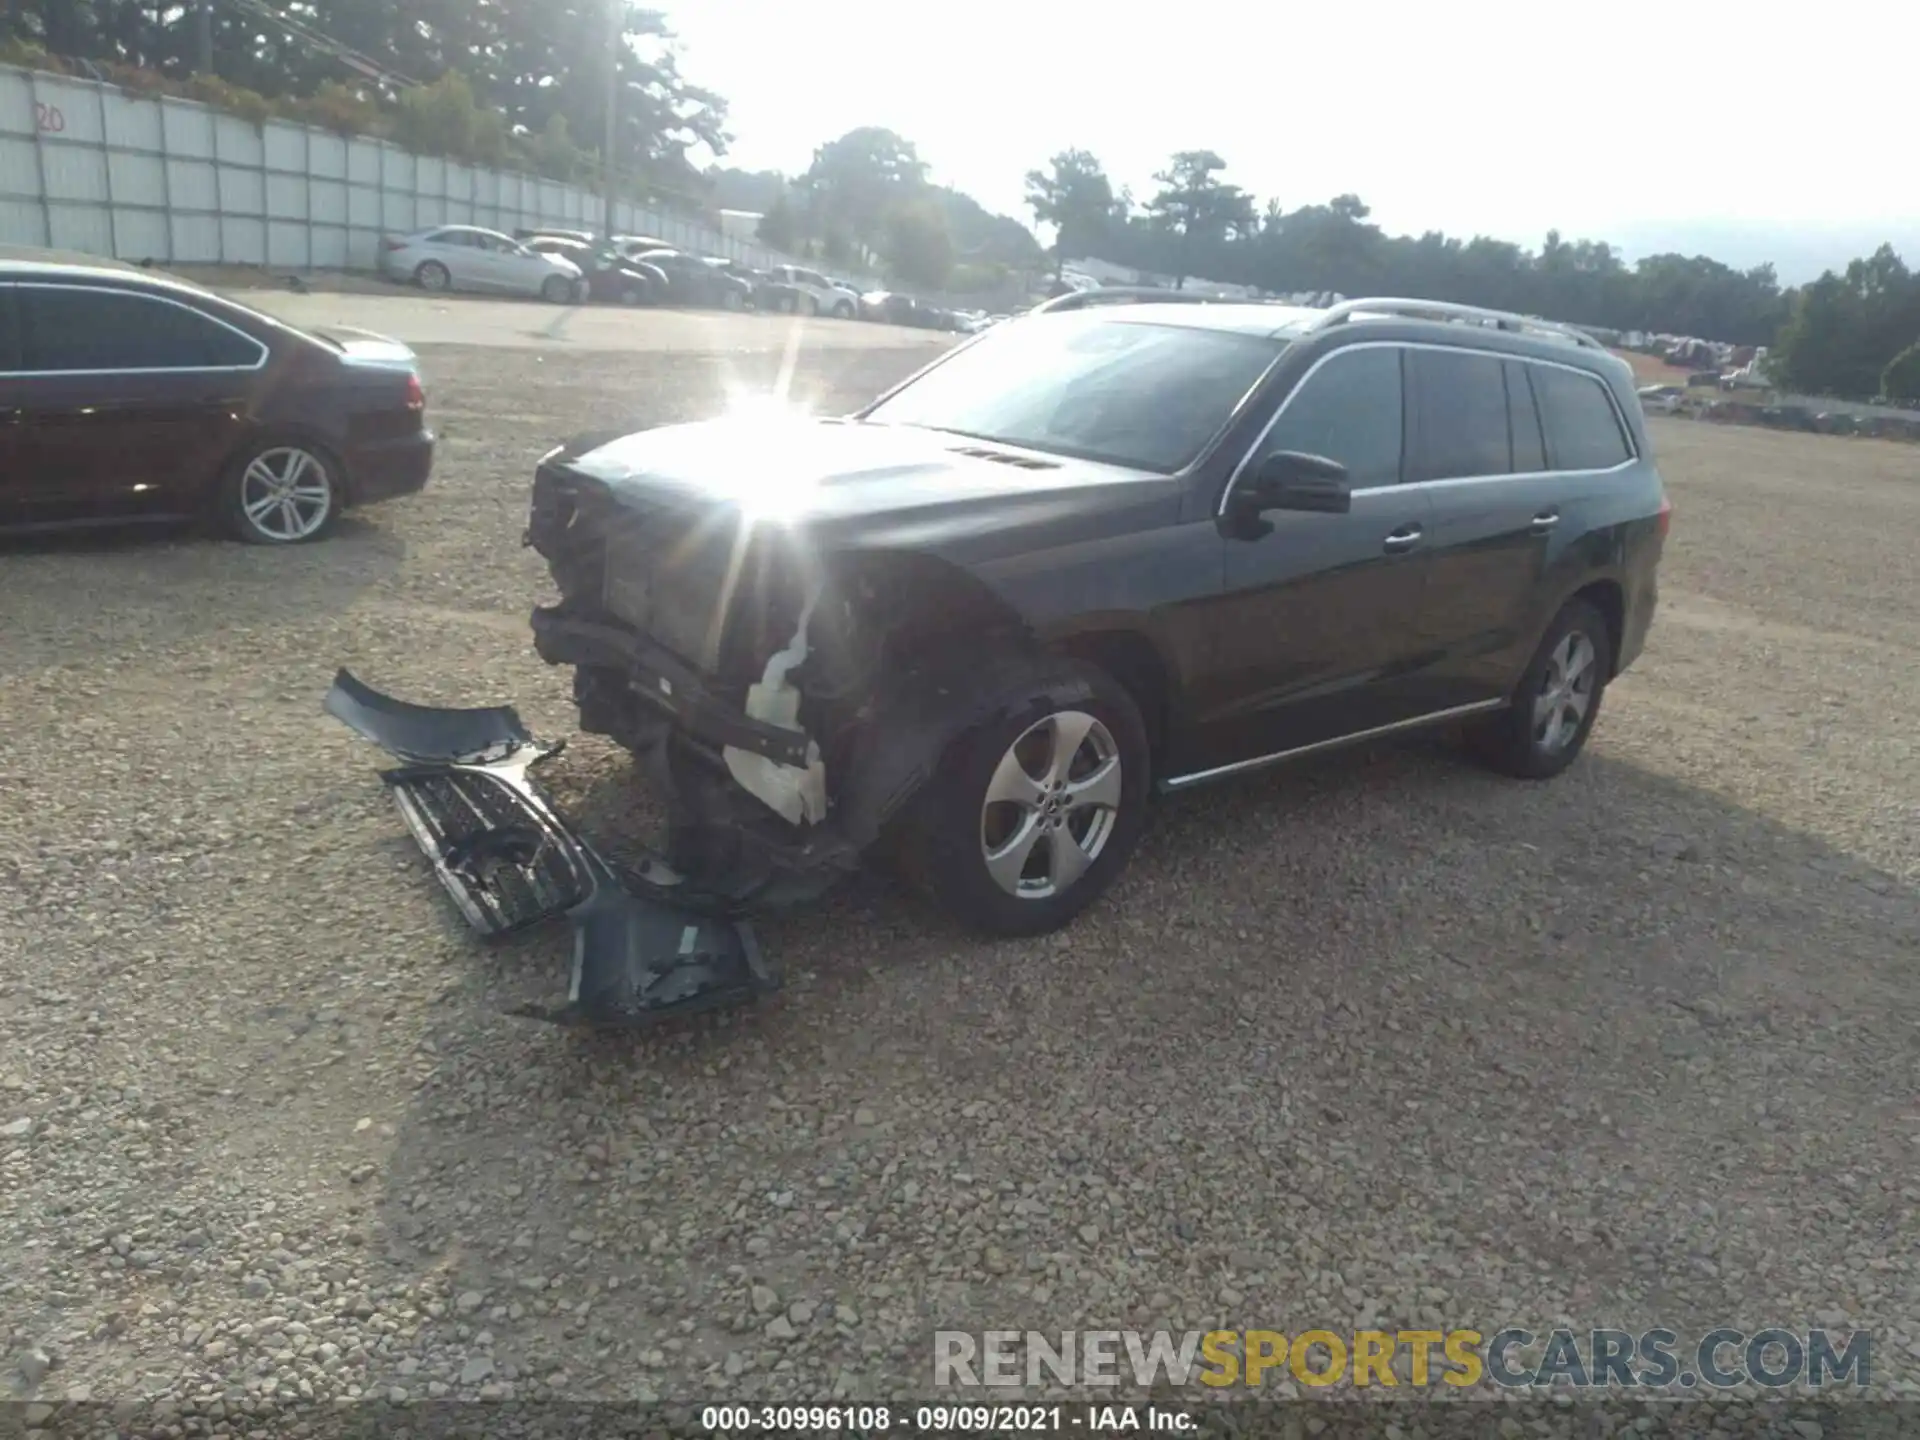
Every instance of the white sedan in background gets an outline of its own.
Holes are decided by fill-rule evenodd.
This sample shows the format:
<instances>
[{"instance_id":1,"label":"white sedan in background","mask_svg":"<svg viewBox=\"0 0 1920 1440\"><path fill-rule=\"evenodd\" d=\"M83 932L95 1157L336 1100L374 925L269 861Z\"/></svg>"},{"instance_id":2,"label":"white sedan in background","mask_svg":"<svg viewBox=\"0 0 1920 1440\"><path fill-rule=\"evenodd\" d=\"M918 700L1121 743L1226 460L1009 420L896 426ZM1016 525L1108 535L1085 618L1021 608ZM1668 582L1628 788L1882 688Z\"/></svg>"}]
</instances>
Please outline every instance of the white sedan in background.
<instances>
[{"instance_id":1,"label":"white sedan in background","mask_svg":"<svg viewBox=\"0 0 1920 1440\"><path fill-rule=\"evenodd\" d=\"M585 288L581 269L565 257L538 252L507 235L478 227L454 225L437 227L408 235L383 238L379 260L381 272L390 279L416 284L429 291L468 290L536 296L557 305L577 299Z\"/></svg>"}]
</instances>

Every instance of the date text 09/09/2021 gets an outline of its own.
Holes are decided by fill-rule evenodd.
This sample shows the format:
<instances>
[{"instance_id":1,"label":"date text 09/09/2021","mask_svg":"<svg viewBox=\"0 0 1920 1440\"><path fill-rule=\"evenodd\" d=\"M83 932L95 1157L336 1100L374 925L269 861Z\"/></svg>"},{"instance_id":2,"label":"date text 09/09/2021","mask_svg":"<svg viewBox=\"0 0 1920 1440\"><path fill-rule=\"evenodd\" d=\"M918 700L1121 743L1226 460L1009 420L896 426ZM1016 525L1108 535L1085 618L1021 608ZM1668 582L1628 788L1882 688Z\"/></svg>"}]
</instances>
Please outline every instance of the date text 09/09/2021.
<instances>
[{"instance_id":1,"label":"date text 09/09/2021","mask_svg":"<svg viewBox=\"0 0 1920 1440\"><path fill-rule=\"evenodd\" d=\"M1193 1432L1199 1425L1195 1417L1182 1409L1162 1405L1121 1403L1117 1404L1038 1404L1034 1405L944 1404L897 1407L882 1405L771 1406L724 1405L704 1407L701 1417L702 1428L716 1434L821 1432L855 1434L955 1434L1082 1431L1093 1433L1133 1430L1172 1434Z\"/></svg>"}]
</instances>

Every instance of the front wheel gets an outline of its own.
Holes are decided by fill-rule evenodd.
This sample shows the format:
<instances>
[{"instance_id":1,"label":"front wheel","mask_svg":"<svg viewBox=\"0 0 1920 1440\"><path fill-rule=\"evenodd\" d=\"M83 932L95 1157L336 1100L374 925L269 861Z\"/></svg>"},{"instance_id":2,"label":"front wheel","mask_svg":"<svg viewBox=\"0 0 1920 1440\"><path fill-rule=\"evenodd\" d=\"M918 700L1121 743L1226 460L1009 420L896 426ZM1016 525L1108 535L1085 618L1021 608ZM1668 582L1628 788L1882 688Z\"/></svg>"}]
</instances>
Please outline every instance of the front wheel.
<instances>
[{"instance_id":1,"label":"front wheel","mask_svg":"<svg viewBox=\"0 0 1920 1440\"><path fill-rule=\"evenodd\" d=\"M1563 772L1580 754L1595 722L1612 665L1613 647L1610 631L1601 612L1585 601L1573 600L1564 607L1550 625L1514 693L1510 706L1473 731L1474 750L1493 768L1517 778L1546 779Z\"/></svg>"},{"instance_id":2,"label":"front wheel","mask_svg":"<svg viewBox=\"0 0 1920 1440\"><path fill-rule=\"evenodd\" d=\"M1036 935L1059 929L1098 899L1128 862L1144 824L1150 765L1145 726L1132 697L1103 670L1062 660L1011 695L1000 715L954 743L927 789L917 798L908 829L908 869L935 901L968 928L994 936Z\"/></svg>"},{"instance_id":3,"label":"front wheel","mask_svg":"<svg viewBox=\"0 0 1920 1440\"><path fill-rule=\"evenodd\" d=\"M844 302L835 305L832 313L834 318L842 320L851 320L854 316L854 310L851 304Z\"/></svg>"},{"instance_id":4,"label":"front wheel","mask_svg":"<svg viewBox=\"0 0 1920 1440\"><path fill-rule=\"evenodd\" d=\"M554 275L545 278L541 285L540 292L542 299L551 304L566 304L574 298L575 292L574 283L564 276Z\"/></svg>"}]
</instances>

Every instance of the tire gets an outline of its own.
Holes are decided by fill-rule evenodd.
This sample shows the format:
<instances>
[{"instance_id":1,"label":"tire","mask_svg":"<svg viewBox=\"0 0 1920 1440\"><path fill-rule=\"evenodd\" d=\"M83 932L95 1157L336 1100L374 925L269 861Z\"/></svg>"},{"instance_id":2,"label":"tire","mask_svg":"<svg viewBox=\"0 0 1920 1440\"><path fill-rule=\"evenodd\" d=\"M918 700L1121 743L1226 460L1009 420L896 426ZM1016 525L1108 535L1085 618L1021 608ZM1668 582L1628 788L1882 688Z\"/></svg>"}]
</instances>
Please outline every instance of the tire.
<instances>
[{"instance_id":1,"label":"tire","mask_svg":"<svg viewBox=\"0 0 1920 1440\"><path fill-rule=\"evenodd\" d=\"M540 288L540 295L543 300L552 304L566 304L574 298L575 285L563 275L553 275L544 279Z\"/></svg>"},{"instance_id":2,"label":"tire","mask_svg":"<svg viewBox=\"0 0 1920 1440\"><path fill-rule=\"evenodd\" d=\"M805 299L805 313L810 316L817 317L820 313L819 299L809 294Z\"/></svg>"},{"instance_id":3,"label":"tire","mask_svg":"<svg viewBox=\"0 0 1920 1440\"><path fill-rule=\"evenodd\" d=\"M414 272L414 281L424 290L437 293L443 293L451 289L451 276L446 266L436 261L426 261L419 265Z\"/></svg>"},{"instance_id":4,"label":"tire","mask_svg":"<svg viewBox=\"0 0 1920 1440\"><path fill-rule=\"evenodd\" d=\"M916 799L905 831L905 870L938 905L968 929L991 936L1031 936L1062 928L1098 899L1126 866L1144 825L1150 763L1145 726L1132 697L1108 674L1090 665L1060 660L1007 696L999 715L953 742L933 779ZM1029 798L1001 803L988 798L994 787ZM1061 887L1058 867L1069 854L1074 877Z\"/></svg>"},{"instance_id":5,"label":"tire","mask_svg":"<svg viewBox=\"0 0 1920 1440\"><path fill-rule=\"evenodd\" d=\"M841 320L850 320L854 318L854 308L846 302L837 303L832 312L833 318Z\"/></svg>"},{"instance_id":6,"label":"tire","mask_svg":"<svg viewBox=\"0 0 1920 1440\"><path fill-rule=\"evenodd\" d=\"M345 502L339 462L319 447L301 439L276 437L252 443L227 468L220 494L220 513L230 534L248 543L272 546L308 543L331 531Z\"/></svg>"},{"instance_id":7,"label":"tire","mask_svg":"<svg viewBox=\"0 0 1920 1440\"><path fill-rule=\"evenodd\" d=\"M1597 718L1613 661L1613 645L1606 620L1592 604L1574 599L1554 618L1516 688L1510 706L1471 732L1473 749L1489 767L1516 778L1540 780L1559 775L1579 756ZM1551 732L1539 716L1553 694L1560 696ZM1562 677L1569 662L1576 668L1572 689L1565 688ZM1591 677L1582 691L1582 676Z\"/></svg>"},{"instance_id":8,"label":"tire","mask_svg":"<svg viewBox=\"0 0 1920 1440\"><path fill-rule=\"evenodd\" d=\"M722 308L728 311L738 312L744 309L744 299L737 290L729 289L722 294Z\"/></svg>"},{"instance_id":9,"label":"tire","mask_svg":"<svg viewBox=\"0 0 1920 1440\"><path fill-rule=\"evenodd\" d=\"M627 286L621 290L618 297L619 303L625 306L632 307L644 304L646 300L646 295L643 289L637 286Z\"/></svg>"}]
</instances>

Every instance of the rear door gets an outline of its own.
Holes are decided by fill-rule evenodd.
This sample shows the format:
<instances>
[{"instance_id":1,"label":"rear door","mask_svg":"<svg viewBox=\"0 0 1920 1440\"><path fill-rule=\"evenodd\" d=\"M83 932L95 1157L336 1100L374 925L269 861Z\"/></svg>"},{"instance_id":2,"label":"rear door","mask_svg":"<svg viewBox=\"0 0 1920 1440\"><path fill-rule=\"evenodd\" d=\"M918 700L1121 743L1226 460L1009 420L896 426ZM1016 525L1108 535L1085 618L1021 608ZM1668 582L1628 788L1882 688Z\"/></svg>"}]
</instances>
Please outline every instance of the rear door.
<instances>
[{"instance_id":1,"label":"rear door","mask_svg":"<svg viewBox=\"0 0 1920 1440\"><path fill-rule=\"evenodd\" d=\"M485 250L480 246L477 232L463 227L448 227L429 235L424 245L431 256L447 268L455 288L486 291L498 288L498 283Z\"/></svg>"},{"instance_id":2,"label":"rear door","mask_svg":"<svg viewBox=\"0 0 1920 1440\"><path fill-rule=\"evenodd\" d=\"M264 343L182 301L128 289L22 282L13 288L20 335L20 373L8 383L22 412L16 460L20 494L30 519L56 522L127 516L179 515L193 512L246 430L251 388L269 356Z\"/></svg>"},{"instance_id":3,"label":"rear door","mask_svg":"<svg viewBox=\"0 0 1920 1440\"><path fill-rule=\"evenodd\" d=\"M1433 346L1409 349L1409 480L1429 493L1433 507L1433 544L1422 617L1438 661L1428 678L1430 707L1436 710L1493 700L1507 694L1516 676L1516 654L1531 644L1530 627L1565 484L1549 465L1527 365L1486 351Z\"/></svg>"}]
</instances>

